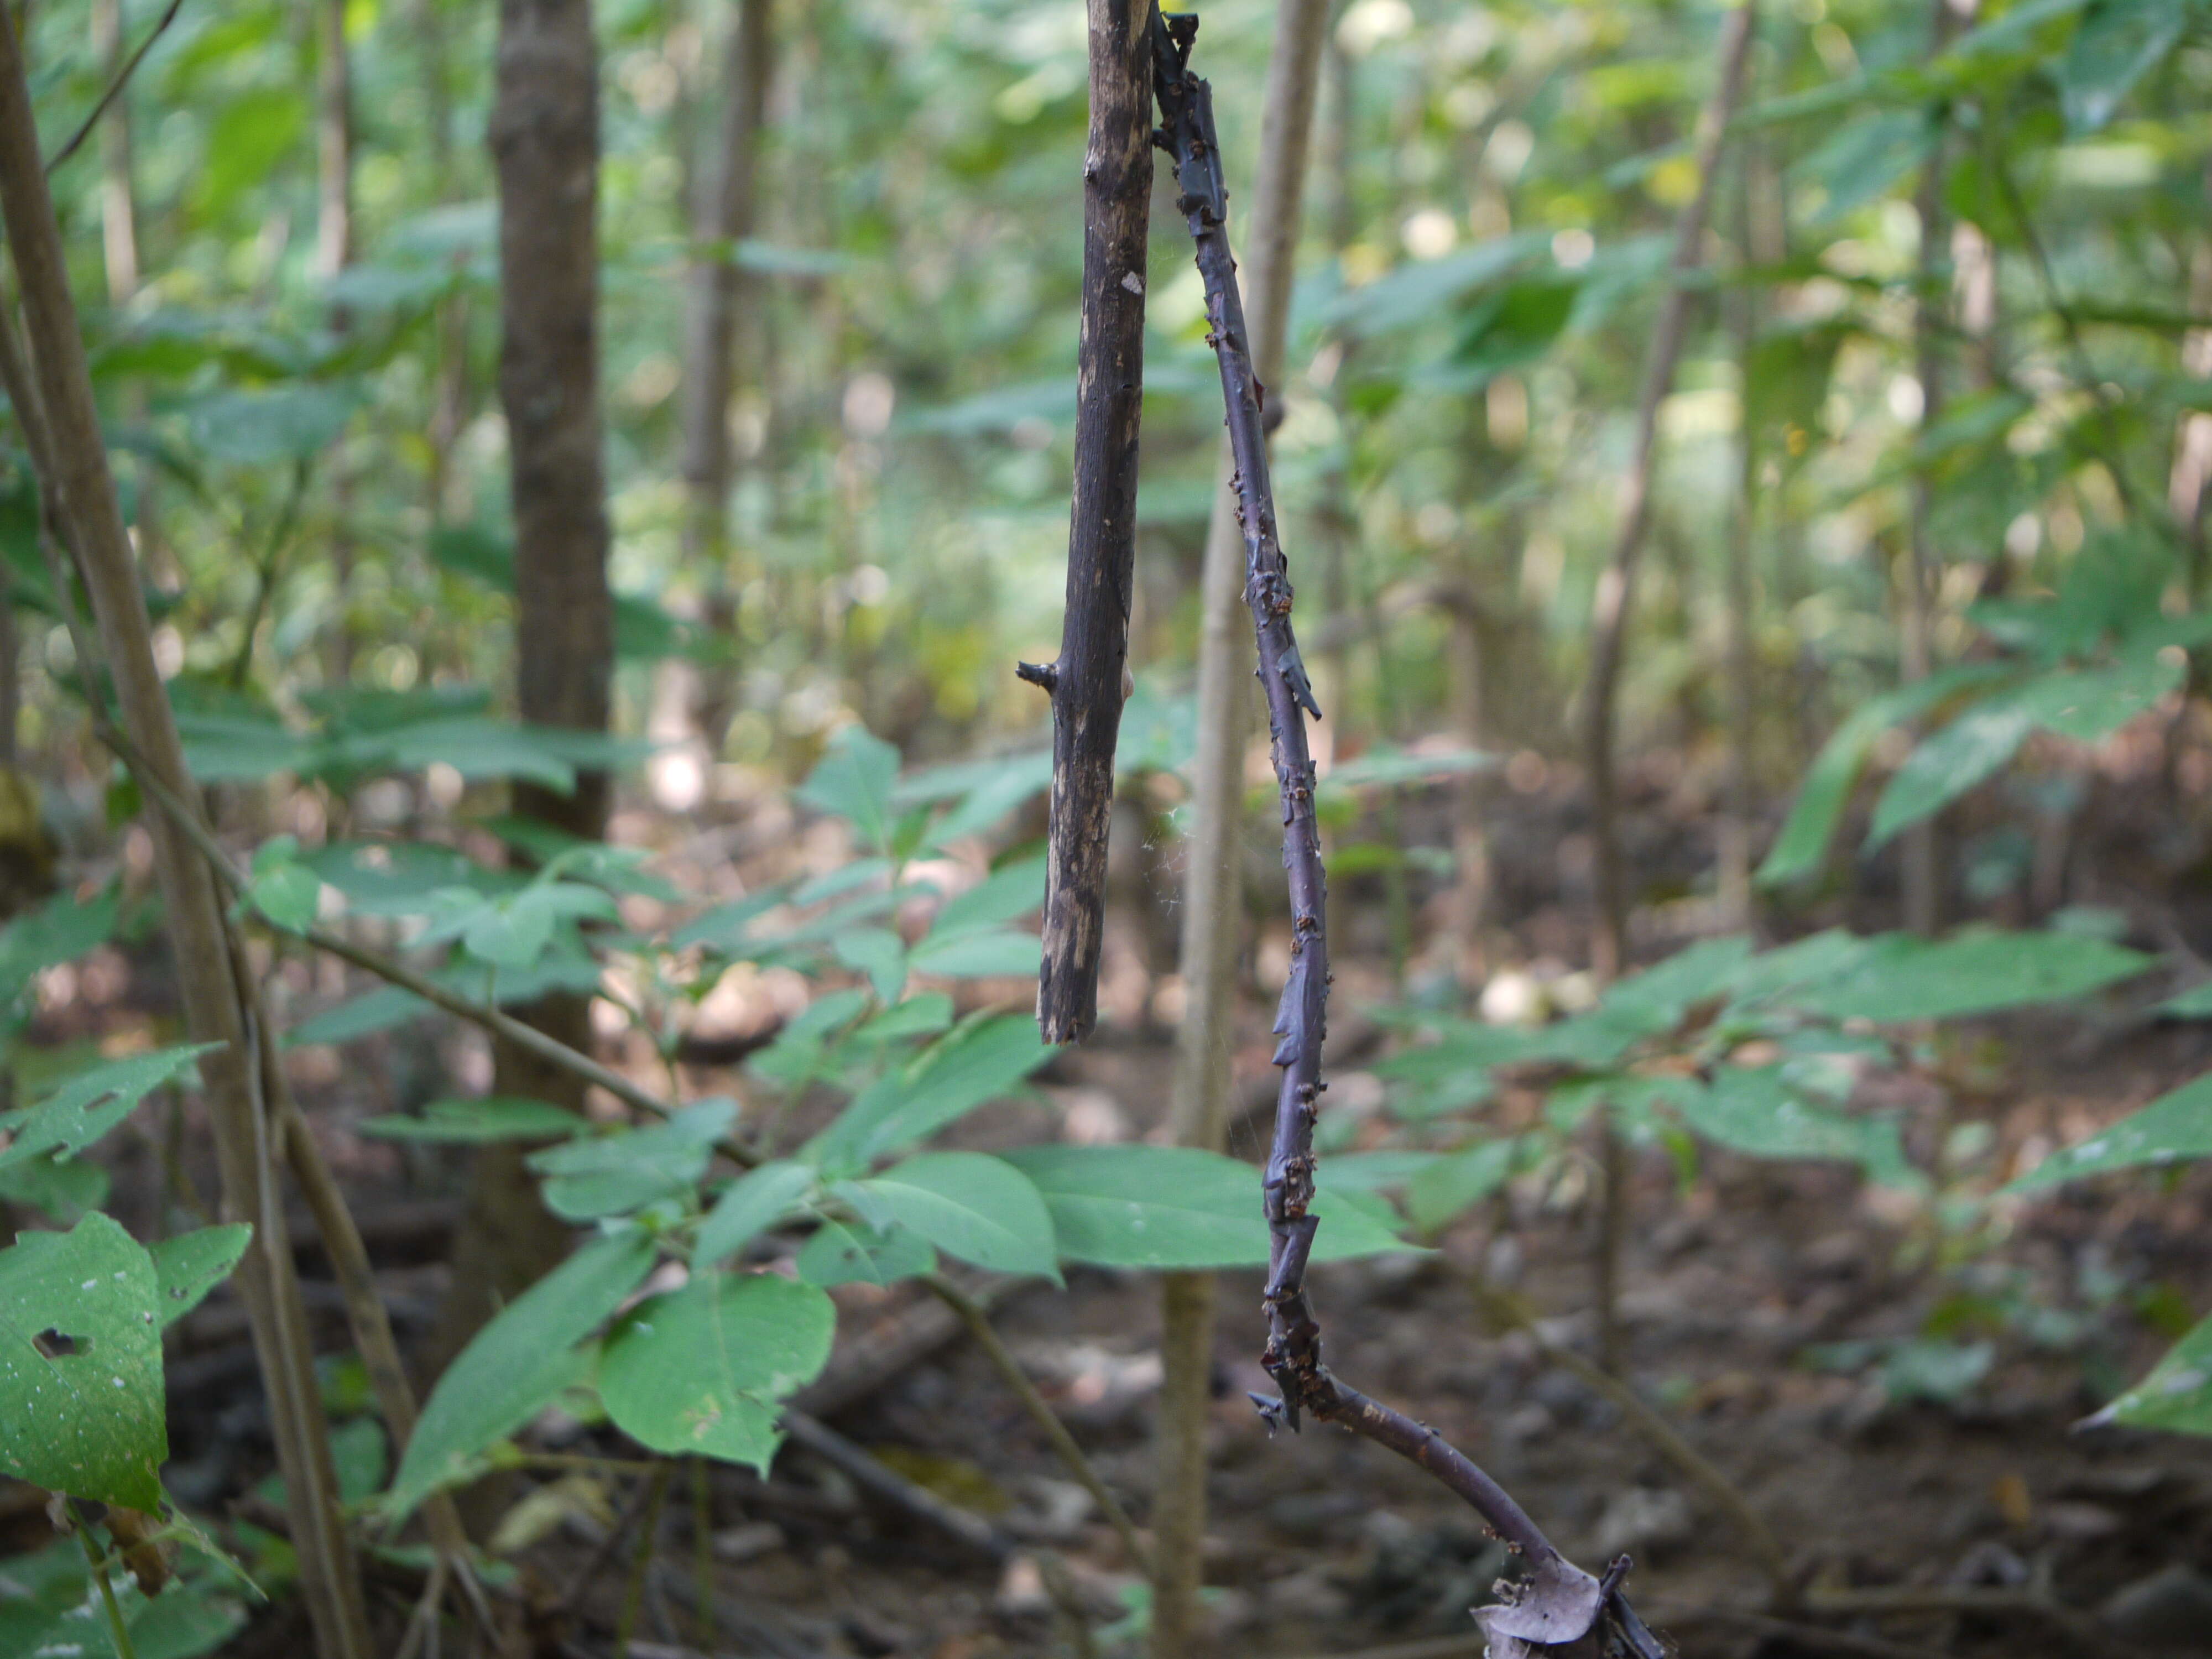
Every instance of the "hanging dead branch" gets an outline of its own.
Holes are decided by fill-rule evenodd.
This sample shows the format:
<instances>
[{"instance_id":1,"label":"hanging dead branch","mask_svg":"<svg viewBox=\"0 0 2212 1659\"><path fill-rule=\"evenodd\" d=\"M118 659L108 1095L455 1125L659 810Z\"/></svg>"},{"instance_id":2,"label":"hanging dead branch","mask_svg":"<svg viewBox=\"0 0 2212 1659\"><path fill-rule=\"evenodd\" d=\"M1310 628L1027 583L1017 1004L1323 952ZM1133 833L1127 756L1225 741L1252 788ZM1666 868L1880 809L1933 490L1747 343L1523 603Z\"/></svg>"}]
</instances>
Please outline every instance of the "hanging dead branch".
<instances>
[{"instance_id":1,"label":"hanging dead branch","mask_svg":"<svg viewBox=\"0 0 2212 1659\"><path fill-rule=\"evenodd\" d=\"M1019 677L1044 689L1052 698L1055 748L1037 1018L1047 1042L1079 1041L1095 1024L1116 742L1127 686L1127 628L1133 594L1149 201L1152 184L1150 59L1145 25L1152 0L1089 0L1090 127L1085 170L1085 235L1074 472L1065 619L1060 654L1053 665L1021 665Z\"/></svg>"},{"instance_id":2,"label":"hanging dead branch","mask_svg":"<svg viewBox=\"0 0 2212 1659\"><path fill-rule=\"evenodd\" d=\"M1153 29L1155 88L1164 122L1158 141L1174 157L1182 210L1194 241L1237 466L1235 484L1246 550L1245 598L1254 622L1285 827L1285 860L1294 921L1291 963L1275 1024L1275 1063L1282 1068L1274 1134L1262 1186L1272 1249L1264 1304L1270 1330L1261 1362L1281 1390L1280 1398L1254 1396L1266 1420L1297 1429L1304 1414L1338 1424L1422 1467L1470 1504L1530 1569L1498 1602L1475 1611L1495 1656L1512 1659L1601 1630L1611 1651L1662 1659L1663 1650L1637 1618L1619 1589L1629 1562L1622 1557L1601 1581L1567 1561L1498 1483L1430 1428L1339 1382L1322 1362L1322 1334L1304 1285L1315 1234L1313 1133L1322 1084L1322 1055L1329 981L1325 922L1325 873L1314 803L1315 775L1304 719L1320 714L1291 629L1292 592L1276 528L1261 399L1225 225L1226 200L1208 84L1188 70L1198 19L1187 15L1162 20Z\"/></svg>"}]
</instances>

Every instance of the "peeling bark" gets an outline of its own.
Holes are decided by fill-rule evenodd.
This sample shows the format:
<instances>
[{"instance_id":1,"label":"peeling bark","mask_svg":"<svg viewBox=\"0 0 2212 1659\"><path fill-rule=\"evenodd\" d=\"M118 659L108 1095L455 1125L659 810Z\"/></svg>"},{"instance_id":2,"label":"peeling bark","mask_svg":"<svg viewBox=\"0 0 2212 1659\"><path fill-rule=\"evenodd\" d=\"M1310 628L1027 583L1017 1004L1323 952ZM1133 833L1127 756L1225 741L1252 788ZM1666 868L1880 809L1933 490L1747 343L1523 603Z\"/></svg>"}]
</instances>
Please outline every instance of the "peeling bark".
<instances>
[{"instance_id":1,"label":"peeling bark","mask_svg":"<svg viewBox=\"0 0 2212 1659\"><path fill-rule=\"evenodd\" d=\"M1095 1025L1118 727L1128 689L1127 633L1133 597L1149 203L1152 177L1151 59L1146 29L1152 0L1088 0L1090 125L1085 168L1085 254L1073 485L1063 641L1057 662L1022 676L1048 690L1054 708L1054 754L1037 1018L1046 1042L1079 1042Z\"/></svg>"}]
</instances>

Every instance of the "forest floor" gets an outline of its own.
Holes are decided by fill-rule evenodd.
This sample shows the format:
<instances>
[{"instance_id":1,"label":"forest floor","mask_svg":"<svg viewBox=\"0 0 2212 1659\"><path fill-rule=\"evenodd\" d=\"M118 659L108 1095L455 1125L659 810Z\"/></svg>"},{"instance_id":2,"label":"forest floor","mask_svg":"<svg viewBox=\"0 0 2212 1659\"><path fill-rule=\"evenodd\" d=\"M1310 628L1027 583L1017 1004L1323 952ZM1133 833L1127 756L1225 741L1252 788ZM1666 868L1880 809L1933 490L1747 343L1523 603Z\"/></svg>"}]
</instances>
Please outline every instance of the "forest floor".
<instances>
[{"instance_id":1,"label":"forest floor","mask_svg":"<svg viewBox=\"0 0 2212 1659\"><path fill-rule=\"evenodd\" d=\"M1433 1424L1501 1480L1571 1556L1591 1566L1630 1551L1637 1603L1691 1656L1770 1659L1827 1654L1995 1657L2212 1653L2212 1443L2080 1423L2161 1352L2212 1286L2212 1170L2069 1188L1981 1231L1945 1230L1841 1168L1707 1156L1688 1179L1656 1148L1637 1157L1620 1306L1628 1376L1744 1494L1812 1588L2013 1592L2008 1607L1821 1621L1825 1634L1753 1619L1765 1589L1742 1536L1613 1406L1542 1355L1543 1343L1594 1352L1591 1182L1520 1183L1425 1254L1316 1267L1310 1278L1335 1369L1359 1387ZM608 1659L632 1590L640 1659L696 1651L787 1659L978 1659L1071 1650L1034 1566L972 1553L793 1449L767 1480L720 1466L671 1481L663 1504L612 1431L541 1422L530 1443L568 1462L509 1477L476 1509L510 1529L537 1653ZM1417 1470L1327 1426L1270 1440L1243 1394L1261 1386L1258 1274L1223 1275L1206 1570L1218 1653L1291 1659L1379 1651L1419 1659L1481 1650L1467 1611L1506 1565L1464 1509ZM1142 1601L1133 1563L986 1362L909 1289L842 1288L838 1354L807 1404L915 1481L991 1516L1012 1539L1057 1553L1094 1612L1100 1653L1136 1652ZM1998 1168L2027 1141L2069 1142L2212 1065L2206 1029L2067 1017L1992 1022L1955 1037L1948 1121L1986 1123ZM362 1140L349 1125L472 1073L467 1052L426 1039L301 1075L319 1134L346 1176L403 1340L425 1336L441 1290L462 1167L445 1154ZM1142 1524L1158 1380L1158 1285L1144 1275L1072 1270L1066 1291L1024 1287L1000 1305L1000 1328ZM170 1358L173 1492L203 1514L277 1524L252 1490L272 1466L241 1310L222 1292L180 1326ZM1158 1030L1119 1032L1053 1062L1036 1102L988 1109L959 1127L960 1145L1146 1137L1161 1127L1171 1050ZM1357 1011L1388 984L1371 958L1345 963L1332 1098L1358 1100L1376 1032ZM161 1163L152 1135L117 1153L115 1212L142 1233L155 1214ZM1540 1338L1486 1328L1468 1284L1475 1268L1545 1315ZM299 1654L304 1626L289 1600L260 1616L232 1650L244 1659ZM36 1493L0 1482L0 1551L48 1541ZM343 1312L318 1253L301 1246L324 1352L344 1350ZM1266 1009L1251 1002L1237 1074L1247 1096L1267 1082ZM371 1593L392 1633L415 1593L405 1575L379 1571ZM143 1018L157 994L89 1010L90 986L70 1023ZM717 1614L710 1633L695 1614L702 1553ZM1240 1123L1231 1150L1256 1157L1264 1127ZM734 1070L690 1078L701 1093L733 1086ZM1528 915L1522 931L1556 937L1558 919ZM1499 1111L1534 1111L1509 1088Z\"/></svg>"}]
</instances>

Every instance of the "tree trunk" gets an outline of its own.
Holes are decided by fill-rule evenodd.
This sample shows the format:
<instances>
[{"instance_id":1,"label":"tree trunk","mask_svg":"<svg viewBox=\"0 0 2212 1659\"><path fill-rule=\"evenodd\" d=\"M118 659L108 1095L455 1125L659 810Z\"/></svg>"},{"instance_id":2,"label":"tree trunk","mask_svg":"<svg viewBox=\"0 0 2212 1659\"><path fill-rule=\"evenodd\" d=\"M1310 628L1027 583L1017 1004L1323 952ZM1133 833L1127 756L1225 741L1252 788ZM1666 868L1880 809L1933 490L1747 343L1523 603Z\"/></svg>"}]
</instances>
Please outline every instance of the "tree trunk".
<instances>
[{"instance_id":1,"label":"tree trunk","mask_svg":"<svg viewBox=\"0 0 2212 1659\"><path fill-rule=\"evenodd\" d=\"M1062 647L1053 667L1019 671L1052 696L1055 745L1037 1013L1045 1041L1063 1043L1086 1036L1095 1023L1118 727L1127 690L1127 626L1133 598L1148 221L1152 179L1151 0L1088 0L1090 125L1085 167L1085 252L1073 485Z\"/></svg>"},{"instance_id":2,"label":"tree trunk","mask_svg":"<svg viewBox=\"0 0 2212 1659\"><path fill-rule=\"evenodd\" d=\"M2212 480L2212 414L2197 411L2183 413L2177 424L2174 454L2169 473L2167 505L2186 548L2187 592L2193 605L2203 596L2206 550L2205 506L2208 480ZM2200 240L2191 256L2188 287L2189 309L2199 317L2212 310L2212 240ZM2184 338L2181 365L2187 374L2201 379L2212 375L2212 329L2193 327ZM2208 167L2207 185L2212 188L2212 167Z\"/></svg>"},{"instance_id":3,"label":"tree trunk","mask_svg":"<svg viewBox=\"0 0 2212 1659\"><path fill-rule=\"evenodd\" d=\"M722 110L714 155L701 171L693 226L696 251L686 296L684 380L682 406L683 475L688 494L685 555L720 574L726 556L728 496L734 473L728 409L736 385L740 319L758 285L735 264L734 246L754 234L759 149L772 64L772 0L737 0L726 47Z\"/></svg>"},{"instance_id":4,"label":"tree trunk","mask_svg":"<svg viewBox=\"0 0 2212 1659\"><path fill-rule=\"evenodd\" d=\"M346 1540L328 1437L275 1168L274 1128L255 1082L253 1046L270 1035L248 1030L214 878L190 840L162 814L147 817L189 1034L215 1045L199 1061L216 1141L223 1218L252 1222L254 1237L236 1273L259 1364L319 1659L368 1659L369 1649L358 1567ZM95 405L20 51L10 20L0 15L0 208L21 289L37 390L16 399L19 421L33 442L42 487L53 492L90 597L124 726L143 762L177 797L193 795L167 690L155 661L144 592L123 521Z\"/></svg>"},{"instance_id":5,"label":"tree trunk","mask_svg":"<svg viewBox=\"0 0 2212 1659\"><path fill-rule=\"evenodd\" d=\"M1722 23L1720 78L1711 101L1701 116L1695 138L1700 182L1678 222L1668 285L1653 335L1637 413L1636 438L1615 543L1598 583L1593 615L1590 675L1585 695L1586 753L1591 793L1597 923L1592 964L1601 981L1612 980L1628 967L1629 897L1620 841L1614 750L1616 698L1637 571L1648 531L1660 409L1672 385L1693 297L1686 278L1698 268L1722 144L1740 95L1756 18L1753 0L1747 0ZM1618 1317L1620 1254L1626 1232L1628 1160L1607 1113L1600 1113L1597 1131L1603 1183L1595 1263L1601 1364L1617 1375L1626 1358Z\"/></svg>"},{"instance_id":6,"label":"tree trunk","mask_svg":"<svg viewBox=\"0 0 2212 1659\"><path fill-rule=\"evenodd\" d=\"M1759 323L1759 289L1746 282L1729 297L1729 321L1737 361L1740 393L1738 469L1724 568L1724 696L1728 746L1724 805L1720 825L1717 890L1724 927L1746 930L1753 921L1753 843L1756 807L1753 756L1756 721L1754 647L1760 454L1753 416L1753 380ZM1762 263L1754 249L1754 151L1747 144L1739 169L1737 256L1747 267Z\"/></svg>"},{"instance_id":7,"label":"tree trunk","mask_svg":"<svg viewBox=\"0 0 2212 1659\"><path fill-rule=\"evenodd\" d=\"M1252 721L1248 617L1242 614L1248 547L1234 489L1224 487L1215 499L1201 577L1198 727L1182 955L1187 1009L1178 1033L1171 1111L1178 1144L1219 1151L1225 1138L1231 1060L1234 963L1241 909L1237 852L1242 811L1243 755ZM1168 1274L1163 1285L1163 1395L1156 1455L1154 1659L1188 1659L1199 1644L1215 1299L1212 1274ZM1303 210L1304 179L1328 9L1326 0L1281 0L1268 68L1257 173L1243 240L1247 257L1246 316L1254 370L1263 388L1277 387L1282 377L1290 298Z\"/></svg>"},{"instance_id":8,"label":"tree trunk","mask_svg":"<svg viewBox=\"0 0 2212 1659\"><path fill-rule=\"evenodd\" d=\"M501 319L500 393L508 427L515 533L519 714L526 724L603 732L609 721L613 653L598 368L596 213L599 150L597 56L589 0L501 0L495 101L489 131L499 186ZM557 1261L567 1249L568 1230L544 1207L517 1148L484 1148L454 1252L454 1275L435 1352L448 1360L492 1312ZM584 773L569 796L519 783L514 791L517 813L570 835L596 841L605 829L610 782L604 773ZM503 1042L495 1047L495 1091L583 1109L586 1089L575 1078ZM523 1011L527 1022L578 1050L592 1047L588 997L559 993Z\"/></svg>"},{"instance_id":9,"label":"tree trunk","mask_svg":"<svg viewBox=\"0 0 2212 1659\"><path fill-rule=\"evenodd\" d=\"M1633 456L1622 489L1620 521L1607 563L1599 579L1592 622L1591 664L1585 702L1586 752L1590 780L1598 922L1593 962L1601 979L1615 977L1626 967L1629 899L1620 846L1614 755L1617 693L1637 572L1648 532L1659 410L1672 385L1694 296L1686 279L1702 264L1702 246L1725 129L1737 105L1753 29L1754 7L1747 3L1728 14L1722 27L1720 77L1712 100L1701 117L1695 142L1700 177L1697 192L1678 219L1671 274L1651 340L1637 414Z\"/></svg>"},{"instance_id":10,"label":"tree trunk","mask_svg":"<svg viewBox=\"0 0 2212 1659\"><path fill-rule=\"evenodd\" d=\"M1948 216L1943 206L1947 123L1923 169L1916 204L1920 234L1914 327L1916 374L1922 392L1919 430L1924 434L1940 420L1943 404L1942 340L1948 325ZM1908 685L1926 678L1931 669L1933 615L1938 557L1933 536L1934 484L1926 470L1917 470L1911 486L1910 538L1900 624L1900 680ZM1931 817L1909 826L1899 838L1904 921L1908 931L1931 937L1941 925L1941 884L1936 822ZM1929 57L1941 55L1954 32L1956 16L1951 0L1933 0Z\"/></svg>"},{"instance_id":11,"label":"tree trunk","mask_svg":"<svg viewBox=\"0 0 2212 1659\"><path fill-rule=\"evenodd\" d=\"M349 58L344 24L348 0L315 0L314 18L318 84L319 216L313 271L326 283L334 281L352 260L354 135ZM333 685L343 687L352 677L353 641L349 612L356 549L348 520L351 501L350 481L340 462L332 492L333 517L330 548L333 607L325 676ZM350 321L343 307L334 305L329 315L333 332L345 333ZM252 651L250 637L242 648Z\"/></svg>"},{"instance_id":12,"label":"tree trunk","mask_svg":"<svg viewBox=\"0 0 2212 1659\"><path fill-rule=\"evenodd\" d=\"M705 625L727 646L735 641L728 515L735 466L728 419L749 321L758 305L758 280L736 264L735 247L755 232L761 135L773 66L773 0L737 0L725 51L721 112L712 155L697 168L692 234L696 246L686 290L684 378L681 390L682 469L688 499L684 532L684 560L706 582ZM726 659L706 667L672 658L656 666L653 739L672 744L665 765L696 764L702 778L719 755L734 700L735 662Z\"/></svg>"}]
</instances>

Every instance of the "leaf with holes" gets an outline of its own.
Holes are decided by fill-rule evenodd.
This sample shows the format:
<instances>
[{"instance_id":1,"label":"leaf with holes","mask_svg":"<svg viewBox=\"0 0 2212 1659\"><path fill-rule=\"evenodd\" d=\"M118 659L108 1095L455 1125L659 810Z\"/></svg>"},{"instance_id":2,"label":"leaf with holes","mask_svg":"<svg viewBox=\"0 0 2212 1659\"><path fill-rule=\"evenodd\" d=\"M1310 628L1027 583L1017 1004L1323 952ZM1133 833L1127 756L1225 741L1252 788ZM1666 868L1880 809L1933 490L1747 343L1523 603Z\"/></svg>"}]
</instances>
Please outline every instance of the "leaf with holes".
<instances>
[{"instance_id":1,"label":"leaf with holes","mask_svg":"<svg viewBox=\"0 0 2212 1659\"><path fill-rule=\"evenodd\" d=\"M155 1512L163 1504L157 1471L167 1455L156 1273L149 1255L113 1219L95 1212L67 1234L26 1233L0 1255L0 1468L38 1487Z\"/></svg>"},{"instance_id":2,"label":"leaf with holes","mask_svg":"<svg viewBox=\"0 0 2212 1659\"><path fill-rule=\"evenodd\" d=\"M196 1058L220 1044L174 1046L98 1065L72 1077L36 1104L0 1114L0 1130L13 1137L0 1152L0 1170L50 1151L72 1157L118 1127L153 1090L191 1073Z\"/></svg>"},{"instance_id":3,"label":"leaf with holes","mask_svg":"<svg viewBox=\"0 0 2212 1659\"><path fill-rule=\"evenodd\" d=\"M640 1443L667 1455L702 1455L753 1467L765 1474L781 1438L777 1425L782 1400L819 1374L829 1355L836 1323L836 1307L821 1290L773 1275L715 1273L698 1276L680 1290L649 1299L623 1316L606 1340L598 1376L600 1394L614 1422Z\"/></svg>"},{"instance_id":4,"label":"leaf with holes","mask_svg":"<svg viewBox=\"0 0 2212 1659\"><path fill-rule=\"evenodd\" d=\"M164 1328L192 1311L233 1270L250 1243L253 1229L244 1223L204 1227L160 1241L149 1251L156 1273L158 1311Z\"/></svg>"}]
</instances>

